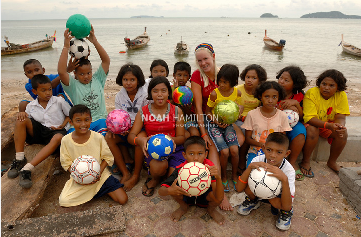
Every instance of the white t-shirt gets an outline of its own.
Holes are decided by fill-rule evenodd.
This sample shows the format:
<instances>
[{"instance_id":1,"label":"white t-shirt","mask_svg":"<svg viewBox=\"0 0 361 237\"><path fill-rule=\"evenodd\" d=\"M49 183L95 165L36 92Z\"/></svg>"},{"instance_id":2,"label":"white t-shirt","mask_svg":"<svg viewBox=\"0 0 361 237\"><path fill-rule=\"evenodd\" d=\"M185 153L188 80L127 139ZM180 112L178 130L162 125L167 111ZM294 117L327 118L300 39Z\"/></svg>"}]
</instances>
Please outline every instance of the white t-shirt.
<instances>
[{"instance_id":1,"label":"white t-shirt","mask_svg":"<svg viewBox=\"0 0 361 237\"><path fill-rule=\"evenodd\" d=\"M288 178L288 180L291 196L293 201L295 193L295 171L292 165L285 159L284 158L280 166L279 167L285 174ZM261 155L254 158L251 163L256 162L263 162L267 163L267 161L265 155Z\"/></svg>"}]
</instances>

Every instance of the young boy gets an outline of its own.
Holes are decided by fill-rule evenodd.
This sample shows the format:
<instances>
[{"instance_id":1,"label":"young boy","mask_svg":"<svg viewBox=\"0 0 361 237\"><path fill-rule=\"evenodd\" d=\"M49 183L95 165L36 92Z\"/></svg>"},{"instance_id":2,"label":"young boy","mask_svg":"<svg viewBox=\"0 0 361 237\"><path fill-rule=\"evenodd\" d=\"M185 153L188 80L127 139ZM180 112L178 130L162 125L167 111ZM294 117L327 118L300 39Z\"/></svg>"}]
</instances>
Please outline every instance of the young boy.
<instances>
[{"instance_id":1,"label":"young boy","mask_svg":"<svg viewBox=\"0 0 361 237\"><path fill-rule=\"evenodd\" d=\"M93 43L100 57L102 62L97 71L93 74L90 61L84 57L80 59L77 66L74 71L75 79L67 72L67 63L68 53L70 46L70 41L73 37L67 28L64 33L64 46L58 64L58 71L63 88L69 96L74 104L84 104L91 110L93 117L93 122L90 127L90 130L98 132L105 136L107 131L105 121L107 114L104 95L104 88L110 64L110 60L108 55L95 36L93 26L87 39L92 43ZM69 133L75 130L74 128L70 128Z\"/></svg>"},{"instance_id":2,"label":"young boy","mask_svg":"<svg viewBox=\"0 0 361 237\"><path fill-rule=\"evenodd\" d=\"M260 205L260 200L251 191L247 183L251 171L260 167L262 167L267 171L273 173L267 175L277 177L282 183L282 191L279 196L265 201L271 203L271 210L273 214L278 213L278 209L280 209L280 216L276 223L276 227L282 230L288 230L291 224L291 220L293 213L292 203L295 192L295 171L293 167L285 158L290 154L291 150L288 150L289 142L287 136L279 132L274 132L267 137L265 145L262 147L265 154L255 157L247 168L237 181L236 188L238 192L246 191L245 192L247 196L245 200L238 208L237 212L242 215L248 215L253 209L257 209Z\"/></svg>"},{"instance_id":3,"label":"young boy","mask_svg":"<svg viewBox=\"0 0 361 237\"><path fill-rule=\"evenodd\" d=\"M187 139L184 144L184 150L183 155L187 161L177 167L173 173L163 182L159 191L159 195L164 196L171 195L180 205L180 207L172 213L172 219L176 222L188 211L188 205L193 205L195 204L199 206L206 207L209 214L218 224L222 225L224 222L224 217L215 209L222 202L224 194L223 188L220 176L216 167L211 161L207 159L208 151L206 151L206 145L204 140L198 136L192 136ZM197 197L193 197L180 187L177 184L178 173L183 166L189 162L197 162L205 164L212 176L212 180L211 187L203 194Z\"/></svg>"},{"instance_id":4,"label":"young boy","mask_svg":"<svg viewBox=\"0 0 361 237\"><path fill-rule=\"evenodd\" d=\"M20 174L20 178L19 185L25 188L29 188L32 186L31 175L31 170L55 151L59 147L62 137L68 132L65 130L69 129L68 120L70 105L61 97L52 96L52 88L50 79L44 75L40 74L33 77L31 81L32 85L32 92L38 97L26 106L25 112L18 112L23 119L24 120L16 120L14 135L15 148L16 152L16 157L12 164L8 173L8 178L16 178ZM46 145L33 159L29 164L24 156L24 145L25 141L29 144L42 144Z\"/></svg>"},{"instance_id":5,"label":"young boy","mask_svg":"<svg viewBox=\"0 0 361 237\"><path fill-rule=\"evenodd\" d=\"M92 155L99 163L101 168L100 172L100 176L96 182L91 184L85 185L77 184L71 177L66 183L60 195L59 200L60 206L67 207L79 205L89 201L94 198L100 197L107 194L115 201L122 205L126 203L128 199L127 195L123 189L123 185L117 179L112 176L110 172L106 167L113 166L114 158L104 138L101 134L89 130L92 121L91 112L87 106L79 104L72 107L69 113L70 123L74 127L75 131L67 135L62 139L60 151L60 161L63 168L70 172L70 167L76 158L82 155Z\"/></svg>"}]
</instances>

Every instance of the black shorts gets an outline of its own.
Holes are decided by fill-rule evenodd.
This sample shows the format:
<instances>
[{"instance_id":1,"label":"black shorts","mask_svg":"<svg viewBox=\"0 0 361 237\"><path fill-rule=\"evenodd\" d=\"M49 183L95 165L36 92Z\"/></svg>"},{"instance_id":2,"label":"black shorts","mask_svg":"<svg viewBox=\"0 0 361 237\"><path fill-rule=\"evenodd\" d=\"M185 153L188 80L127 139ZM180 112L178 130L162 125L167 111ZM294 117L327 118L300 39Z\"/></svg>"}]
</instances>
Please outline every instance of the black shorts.
<instances>
[{"instance_id":1,"label":"black shorts","mask_svg":"<svg viewBox=\"0 0 361 237\"><path fill-rule=\"evenodd\" d=\"M189 205L197 205L197 206L205 208L209 206L208 205L209 201L206 199L208 195L212 190L212 187L210 187L206 192L199 196L194 196L190 197L186 196L183 196L183 201Z\"/></svg>"},{"instance_id":2,"label":"black shorts","mask_svg":"<svg viewBox=\"0 0 361 237\"><path fill-rule=\"evenodd\" d=\"M54 135L58 133L62 134L64 137L67 133L66 129L57 130L53 130L47 127L43 126L43 125L32 118L30 118L33 128L33 136L31 136L28 134L27 133L26 139L26 143L31 144L38 144L47 145L51 140Z\"/></svg>"},{"instance_id":3,"label":"black shorts","mask_svg":"<svg viewBox=\"0 0 361 237\"><path fill-rule=\"evenodd\" d=\"M113 176L111 175L104 183L98 192L93 198L93 199L98 198L104 195L114 191L118 189L123 187L124 185L120 183L120 181Z\"/></svg>"}]
</instances>

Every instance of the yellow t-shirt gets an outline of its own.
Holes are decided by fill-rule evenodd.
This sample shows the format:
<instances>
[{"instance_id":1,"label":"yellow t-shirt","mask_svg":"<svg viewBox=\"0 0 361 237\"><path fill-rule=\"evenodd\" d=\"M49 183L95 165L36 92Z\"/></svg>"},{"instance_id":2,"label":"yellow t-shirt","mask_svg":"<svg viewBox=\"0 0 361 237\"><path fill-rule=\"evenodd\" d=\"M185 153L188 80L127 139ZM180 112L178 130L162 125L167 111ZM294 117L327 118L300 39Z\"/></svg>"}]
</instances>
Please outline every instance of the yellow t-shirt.
<instances>
[{"instance_id":1,"label":"yellow t-shirt","mask_svg":"<svg viewBox=\"0 0 361 237\"><path fill-rule=\"evenodd\" d=\"M244 116L247 116L248 112L258 107L260 103L260 101L252 95L248 94L245 90L244 88L244 84L240 85L235 88L238 89L242 94L240 101L240 105L243 105L244 107L243 113L240 115Z\"/></svg>"},{"instance_id":2,"label":"yellow t-shirt","mask_svg":"<svg viewBox=\"0 0 361 237\"><path fill-rule=\"evenodd\" d=\"M343 91L337 91L332 97L327 100L323 98L318 87L314 87L307 91L303 100L303 111L304 115L303 117L305 124L311 119L315 117L325 122L330 121L334 121L335 114L341 114L348 115L350 114L349 109L348 101L346 93Z\"/></svg>"},{"instance_id":3,"label":"yellow t-shirt","mask_svg":"<svg viewBox=\"0 0 361 237\"><path fill-rule=\"evenodd\" d=\"M113 166L114 158L104 138L101 134L91 131L91 135L87 142L80 144L76 143L72 138L71 133L63 137L61 142L60 153L60 161L63 168L67 171L73 162L76 158L82 155L91 155L101 164L102 160L105 160L109 166ZM107 167L105 168L100 178L100 180L93 184L83 185L76 183L72 177L67 181L59 197L60 206L66 207L75 206L79 205L91 200L97 193L100 189L104 183L110 176L111 174Z\"/></svg>"},{"instance_id":4,"label":"yellow t-shirt","mask_svg":"<svg viewBox=\"0 0 361 237\"><path fill-rule=\"evenodd\" d=\"M208 98L207 105L211 108L215 107L215 105L222 101L226 100L230 100L235 102L240 105L240 101L241 97L238 96L238 91L235 87L231 95L227 97L222 96L222 94L220 93L218 88L214 89L214 90L216 93L217 97L215 101L214 102L210 99L210 95Z\"/></svg>"}]
</instances>

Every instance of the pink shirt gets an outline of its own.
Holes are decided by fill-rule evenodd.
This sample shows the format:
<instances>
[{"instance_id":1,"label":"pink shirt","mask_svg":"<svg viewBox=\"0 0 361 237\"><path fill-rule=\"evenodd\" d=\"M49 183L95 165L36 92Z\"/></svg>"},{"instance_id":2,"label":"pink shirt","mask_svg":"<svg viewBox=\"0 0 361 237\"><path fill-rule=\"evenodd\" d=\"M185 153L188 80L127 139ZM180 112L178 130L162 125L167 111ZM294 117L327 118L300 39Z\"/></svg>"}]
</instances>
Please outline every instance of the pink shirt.
<instances>
[{"instance_id":1,"label":"pink shirt","mask_svg":"<svg viewBox=\"0 0 361 237\"><path fill-rule=\"evenodd\" d=\"M280 132L291 131L292 129L289 124L288 119L286 113L278 109L273 117L269 118L265 117L261 112L260 107L257 108L248 112L246 119L244 123L241 127L247 130L252 130L252 138L258 142L265 143L266 139L270 133L276 132ZM248 153L256 153L261 147L251 146Z\"/></svg>"}]
</instances>

